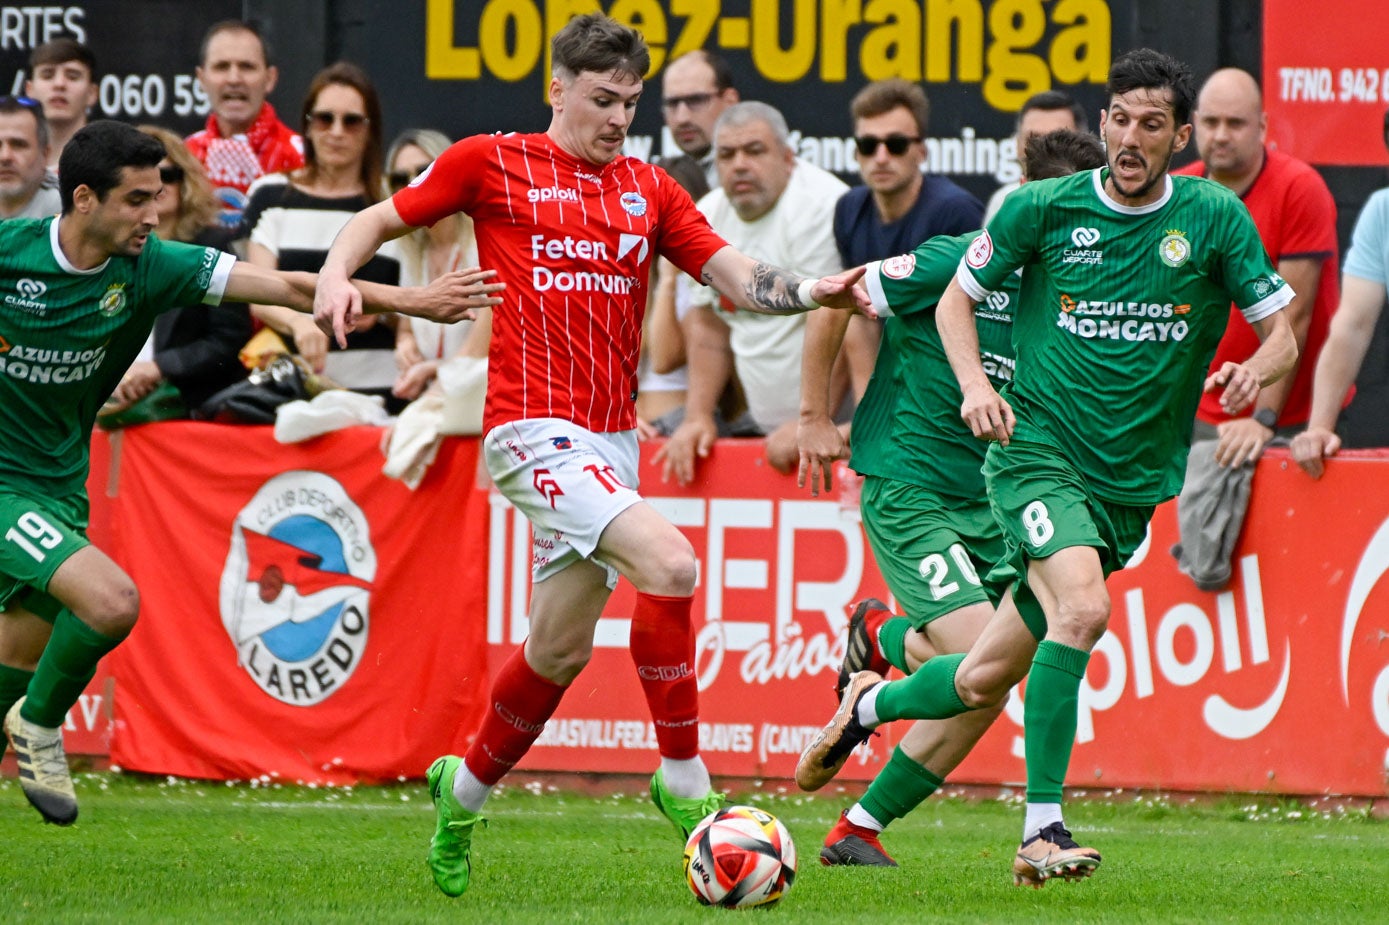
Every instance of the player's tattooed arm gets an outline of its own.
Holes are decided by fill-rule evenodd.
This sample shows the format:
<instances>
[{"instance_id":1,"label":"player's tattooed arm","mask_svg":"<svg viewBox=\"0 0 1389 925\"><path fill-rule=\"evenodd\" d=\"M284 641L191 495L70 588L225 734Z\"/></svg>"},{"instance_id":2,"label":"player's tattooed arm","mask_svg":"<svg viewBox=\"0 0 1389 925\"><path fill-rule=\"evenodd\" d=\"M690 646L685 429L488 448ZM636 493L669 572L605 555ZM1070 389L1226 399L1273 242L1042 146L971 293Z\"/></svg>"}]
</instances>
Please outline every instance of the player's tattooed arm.
<instances>
[{"instance_id":1,"label":"player's tattooed arm","mask_svg":"<svg viewBox=\"0 0 1389 925\"><path fill-rule=\"evenodd\" d=\"M748 297L762 312L772 314L797 314L806 312L807 307L798 296L798 289L803 280L798 276L762 262L757 262L753 267L751 277L745 288Z\"/></svg>"}]
</instances>

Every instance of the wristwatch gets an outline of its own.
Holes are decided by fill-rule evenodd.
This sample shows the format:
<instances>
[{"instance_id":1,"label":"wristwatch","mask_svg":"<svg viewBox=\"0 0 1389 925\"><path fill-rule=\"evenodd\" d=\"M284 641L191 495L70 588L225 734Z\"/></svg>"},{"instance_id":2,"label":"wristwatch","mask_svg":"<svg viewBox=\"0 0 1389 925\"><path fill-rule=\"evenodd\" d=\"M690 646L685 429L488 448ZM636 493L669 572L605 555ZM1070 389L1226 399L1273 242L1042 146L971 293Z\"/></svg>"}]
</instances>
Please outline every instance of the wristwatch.
<instances>
[{"instance_id":1,"label":"wristwatch","mask_svg":"<svg viewBox=\"0 0 1389 925\"><path fill-rule=\"evenodd\" d=\"M1254 411L1252 415L1252 419L1271 431L1276 431L1277 427L1278 413L1270 408L1259 408Z\"/></svg>"}]
</instances>

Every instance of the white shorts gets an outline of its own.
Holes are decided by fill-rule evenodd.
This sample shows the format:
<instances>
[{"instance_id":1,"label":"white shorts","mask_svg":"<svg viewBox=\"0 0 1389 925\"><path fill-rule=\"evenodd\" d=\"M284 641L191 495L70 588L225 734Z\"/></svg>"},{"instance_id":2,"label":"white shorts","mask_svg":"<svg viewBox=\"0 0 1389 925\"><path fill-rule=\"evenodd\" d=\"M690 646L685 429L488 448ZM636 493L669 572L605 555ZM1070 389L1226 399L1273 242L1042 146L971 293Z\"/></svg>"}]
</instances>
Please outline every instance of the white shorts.
<instances>
[{"instance_id":1,"label":"white shorts","mask_svg":"<svg viewBox=\"0 0 1389 925\"><path fill-rule=\"evenodd\" d=\"M482 441L486 466L500 493L529 519L533 532L532 579L538 582L584 557L608 569L608 587L615 587L618 574L615 568L593 557L603 530L624 510L643 500L637 491L639 453L635 430L598 434L563 419L543 418L515 421L493 428Z\"/></svg>"}]
</instances>

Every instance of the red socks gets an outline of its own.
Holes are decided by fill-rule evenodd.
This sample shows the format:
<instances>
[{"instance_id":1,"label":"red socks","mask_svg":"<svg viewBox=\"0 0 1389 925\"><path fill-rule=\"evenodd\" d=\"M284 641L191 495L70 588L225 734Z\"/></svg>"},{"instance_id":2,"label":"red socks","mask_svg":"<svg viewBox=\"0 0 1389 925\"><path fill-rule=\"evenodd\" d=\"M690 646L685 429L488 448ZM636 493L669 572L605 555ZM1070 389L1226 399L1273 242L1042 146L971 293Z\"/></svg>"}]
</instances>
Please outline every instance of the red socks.
<instances>
[{"instance_id":1,"label":"red socks","mask_svg":"<svg viewBox=\"0 0 1389 925\"><path fill-rule=\"evenodd\" d=\"M699 753L698 695L697 679L694 670L694 640L691 617L692 596L668 597L638 592L631 625L630 650L654 722L659 752L662 757L680 760L696 758Z\"/></svg>"},{"instance_id":2,"label":"red socks","mask_svg":"<svg viewBox=\"0 0 1389 925\"><path fill-rule=\"evenodd\" d=\"M475 740L464 759L467 767L478 780L489 785L496 784L524 755L543 730L546 722L557 708L566 688L540 676L525 661L523 644L507 659L494 680L490 694L491 705Z\"/></svg>"}]
</instances>

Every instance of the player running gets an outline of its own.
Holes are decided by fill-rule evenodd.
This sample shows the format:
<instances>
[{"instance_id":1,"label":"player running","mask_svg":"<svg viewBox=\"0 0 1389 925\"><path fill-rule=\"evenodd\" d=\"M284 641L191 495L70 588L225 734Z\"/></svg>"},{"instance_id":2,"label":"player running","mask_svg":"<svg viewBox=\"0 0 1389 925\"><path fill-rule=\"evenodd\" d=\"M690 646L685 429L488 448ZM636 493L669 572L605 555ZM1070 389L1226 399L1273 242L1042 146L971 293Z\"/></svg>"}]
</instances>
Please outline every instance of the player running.
<instances>
[{"instance_id":1,"label":"player running","mask_svg":"<svg viewBox=\"0 0 1389 925\"><path fill-rule=\"evenodd\" d=\"M62 743L61 726L104 655L124 640L136 621L140 595L130 578L85 536L89 510L86 489L91 431L98 410L146 341L157 314L181 306L235 301L279 304L310 311L315 276L262 270L215 249L159 240L151 232L159 222L156 204L165 149L157 139L117 122L97 121L82 128L64 148L60 159L62 214L57 218L0 222L0 432L0 612L0 706L5 732L18 757L20 784L27 798L48 822L68 826L79 813ZM477 307L498 302L489 272L457 273L424 290L362 285L375 310L395 310L443 321L460 320Z\"/></svg>"},{"instance_id":2,"label":"player running","mask_svg":"<svg viewBox=\"0 0 1389 925\"><path fill-rule=\"evenodd\" d=\"M970 247L936 312L938 329L964 398L961 413L975 435L992 440L983 468L989 499L1008 546L996 577L1014 583L969 653L936 656L910 677L886 684L874 670L854 674L833 720L801 756L796 777L803 786L820 786L841 768L850 750L883 721L949 717L1002 703L1012 685L1029 676L1023 711L1028 793L1023 841L1013 863L1015 882L1040 887L1049 877L1087 877L1100 863L1099 851L1076 844L1061 818L1062 789L1075 737L1079 688L1093 647L1105 631L1111 609L1104 577L1124 565L1143 539L1153 508L1180 490L1196 404L1203 388L1221 391L1226 412L1237 413L1292 367L1296 343L1282 309L1293 293L1270 265L1248 212L1231 192L1208 180L1167 175L1171 158L1190 138L1194 90L1187 66L1153 50L1139 49L1114 61L1100 130L1108 152L1107 169L1022 186ZM981 361L973 307L1026 265L1015 323L1016 369L1003 397L991 386ZM1205 375L1234 301L1263 342L1253 357Z\"/></svg>"},{"instance_id":3,"label":"player running","mask_svg":"<svg viewBox=\"0 0 1389 925\"><path fill-rule=\"evenodd\" d=\"M934 309L978 231L956 237L934 237L909 254L868 264L864 279L878 313L888 318L871 380L853 418L851 469L864 476L861 498L862 521L879 567L905 617L895 617L879 600L860 602L851 619L839 684L841 692L851 674L869 668L884 674L891 665L908 675L935 652L966 652L986 625L1005 588L986 574L1004 555L1003 535L989 508L981 468L988 443L975 438L959 415L961 396L936 328ZM1002 703L946 720L915 722L860 801L843 813L825 840L819 856L826 865L897 866L878 841L881 831L934 793L1002 710ZM808 474L813 494L822 482L828 489L832 462L848 451L828 412L827 378L848 317L838 313L815 313L808 331L802 379L801 484ZM1014 361L1012 330L1020 276L1012 273L974 309L982 362L991 382L1000 389L1011 379ZM1059 177L1104 166L1104 153L1097 136L1065 130L1030 137L1021 159L1026 181Z\"/></svg>"},{"instance_id":4,"label":"player running","mask_svg":"<svg viewBox=\"0 0 1389 925\"><path fill-rule=\"evenodd\" d=\"M552 40L551 123L546 133L476 136L455 143L405 191L356 215L340 233L324 264L315 306L320 323L331 322L340 336L354 324L357 296L346 279L384 241L462 210L475 220L480 259L508 283L506 304L494 312L483 452L496 488L530 520L534 535L529 637L495 675L484 722L465 758L444 755L426 773L438 820L427 859L437 886L449 896L461 895L469 885L471 840L490 790L528 750L591 655L594 629L620 573L638 591L631 621L631 652L655 726L660 762L650 784L653 801L684 836L721 802L701 758L691 610L696 571L691 543L638 494L635 402L639 340L652 259L661 254L744 309L791 314L826 305L870 308L855 284L861 269L813 281L746 258L716 235L686 193L661 169L621 154L651 59L641 34L602 15L575 16Z\"/></svg>"}]
</instances>

